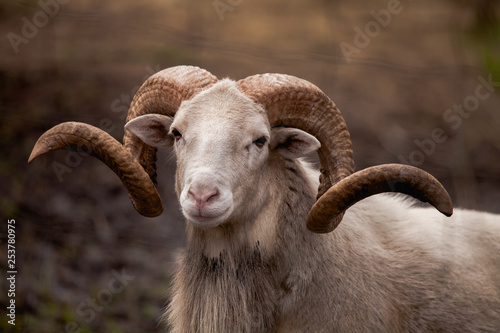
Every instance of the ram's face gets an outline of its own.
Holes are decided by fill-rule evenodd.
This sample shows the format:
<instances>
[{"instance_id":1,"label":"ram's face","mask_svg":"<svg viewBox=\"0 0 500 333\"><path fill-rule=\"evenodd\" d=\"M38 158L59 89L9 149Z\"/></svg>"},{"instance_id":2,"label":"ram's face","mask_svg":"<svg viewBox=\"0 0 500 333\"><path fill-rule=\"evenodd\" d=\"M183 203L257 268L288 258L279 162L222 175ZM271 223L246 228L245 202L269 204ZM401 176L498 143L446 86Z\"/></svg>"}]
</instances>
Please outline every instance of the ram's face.
<instances>
[{"instance_id":1,"label":"ram's face","mask_svg":"<svg viewBox=\"0 0 500 333\"><path fill-rule=\"evenodd\" d=\"M255 184L259 183L259 177L263 171L262 167L269 154L270 129L267 117L263 110L231 85L221 85L182 104L169 130L173 143L177 160L176 187L183 213L189 221L200 227L214 227L242 213L239 208L244 208L243 202L247 202L257 190Z\"/></svg>"},{"instance_id":2,"label":"ram's face","mask_svg":"<svg viewBox=\"0 0 500 333\"><path fill-rule=\"evenodd\" d=\"M236 88L233 81L223 80L213 87L182 103L174 118L158 115L148 115L136 118L127 124L127 129L152 146L173 145L177 159L176 188L183 214L189 222L200 228L212 228L231 221L239 221L257 212L267 199L264 194L269 173L268 162L270 155L277 152L284 158L297 158L318 148L320 143L308 133L292 128L276 128L271 130L267 116L262 107L254 102Z\"/></svg>"}]
</instances>

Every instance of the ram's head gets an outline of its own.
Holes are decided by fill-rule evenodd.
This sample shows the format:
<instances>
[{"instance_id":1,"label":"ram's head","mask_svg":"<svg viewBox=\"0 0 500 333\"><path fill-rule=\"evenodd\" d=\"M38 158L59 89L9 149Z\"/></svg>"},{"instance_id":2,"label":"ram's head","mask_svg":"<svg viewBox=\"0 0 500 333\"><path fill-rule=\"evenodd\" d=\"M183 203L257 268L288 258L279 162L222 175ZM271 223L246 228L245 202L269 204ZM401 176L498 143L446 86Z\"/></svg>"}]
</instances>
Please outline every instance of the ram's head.
<instances>
[{"instance_id":1,"label":"ram's head","mask_svg":"<svg viewBox=\"0 0 500 333\"><path fill-rule=\"evenodd\" d=\"M245 202L256 200L259 189L253 186L255 179L265 172L264 164L275 156L294 159L318 149L321 173L318 199L308 215L307 226L312 231L322 233L332 231L340 222L344 213L350 206L368 196L383 192L402 192L433 205L445 215L452 215L452 204L447 192L435 178L421 170L410 166L389 164L373 167L353 173L354 166L349 132L338 108L321 90L309 82L289 75L275 74L254 75L236 82L226 79L220 81L210 73L197 67L179 66L161 71L149 78L135 95L128 114L123 145L102 130L86 124L71 122L58 125L43 134L35 145L29 161L54 149L83 149L104 162L118 175L127 189L134 207L143 216L156 216L162 213L163 207L156 187L156 157L157 147L174 144L177 157L176 188L184 215L198 227L213 227L244 214Z\"/></svg>"}]
</instances>

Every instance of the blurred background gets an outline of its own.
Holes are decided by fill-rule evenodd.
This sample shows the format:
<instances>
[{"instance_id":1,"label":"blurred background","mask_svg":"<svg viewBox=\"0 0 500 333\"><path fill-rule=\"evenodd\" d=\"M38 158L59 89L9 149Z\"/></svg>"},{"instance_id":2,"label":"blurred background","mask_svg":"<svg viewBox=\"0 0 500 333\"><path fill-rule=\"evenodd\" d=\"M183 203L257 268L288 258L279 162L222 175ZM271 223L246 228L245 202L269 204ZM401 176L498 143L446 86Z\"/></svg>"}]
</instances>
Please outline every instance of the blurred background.
<instances>
[{"instance_id":1,"label":"blurred background","mask_svg":"<svg viewBox=\"0 0 500 333\"><path fill-rule=\"evenodd\" d=\"M426 1L254 0L148 0L144 1L50 0L1 1L0 8L0 143L2 150L0 170L2 225L1 233L0 332L161 332L159 318L168 298L168 288L179 248L184 245L184 224L173 189L175 164L169 151L159 152L159 188L166 209L162 216L153 219L140 216L133 208L119 179L99 161L64 151L51 153L28 165L27 160L35 141L44 131L64 121L80 121L100 127L121 141L127 108L136 90L150 75L163 68L184 64L202 66L217 76L238 79L257 73L274 72L291 74L309 80L326 92L341 110L351 131L356 169L383 163L413 164L435 175L448 188L455 206L500 213L500 82L500 56L500 1L491 0L446 0ZM16 220L16 326L8 324L5 314L8 286L4 277L7 270L7 222L10 218Z\"/></svg>"}]
</instances>

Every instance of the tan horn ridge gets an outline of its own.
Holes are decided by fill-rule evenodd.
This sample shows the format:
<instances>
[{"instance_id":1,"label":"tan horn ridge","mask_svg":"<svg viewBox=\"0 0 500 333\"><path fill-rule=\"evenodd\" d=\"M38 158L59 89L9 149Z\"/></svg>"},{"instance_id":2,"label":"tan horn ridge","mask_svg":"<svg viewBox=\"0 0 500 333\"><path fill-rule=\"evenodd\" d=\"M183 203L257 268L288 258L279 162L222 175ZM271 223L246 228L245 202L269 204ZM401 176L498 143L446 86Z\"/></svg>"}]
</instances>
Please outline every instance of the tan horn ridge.
<instances>
[{"instance_id":1,"label":"tan horn ridge","mask_svg":"<svg viewBox=\"0 0 500 333\"><path fill-rule=\"evenodd\" d=\"M318 153L320 160L321 177L318 192L318 198L334 184L351 174L355 168L352 156L352 147L349 133L345 122L339 110L326 94L310 82L290 75L280 74L262 74L248 77L237 82L238 88L256 102L262 105L267 112L271 126L282 126L293 127L303 130L316 137L322 143Z\"/></svg>"}]
</instances>

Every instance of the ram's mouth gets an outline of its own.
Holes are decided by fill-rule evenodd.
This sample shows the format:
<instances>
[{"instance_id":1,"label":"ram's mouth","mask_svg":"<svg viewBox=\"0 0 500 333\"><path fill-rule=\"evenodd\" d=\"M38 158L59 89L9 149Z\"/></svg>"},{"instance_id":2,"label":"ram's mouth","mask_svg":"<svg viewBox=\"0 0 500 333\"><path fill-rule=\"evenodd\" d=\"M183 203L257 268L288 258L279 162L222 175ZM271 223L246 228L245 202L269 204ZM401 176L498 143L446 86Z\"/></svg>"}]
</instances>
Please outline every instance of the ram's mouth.
<instances>
[{"instance_id":1,"label":"ram's mouth","mask_svg":"<svg viewBox=\"0 0 500 333\"><path fill-rule=\"evenodd\" d=\"M184 209L182 210L185 217L188 221L197 227L206 229L209 228L213 228L218 226L222 224L227 221L231 214L233 210L231 206L227 207L222 213L206 212L202 211L204 210L199 210L195 212L188 212Z\"/></svg>"}]
</instances>

